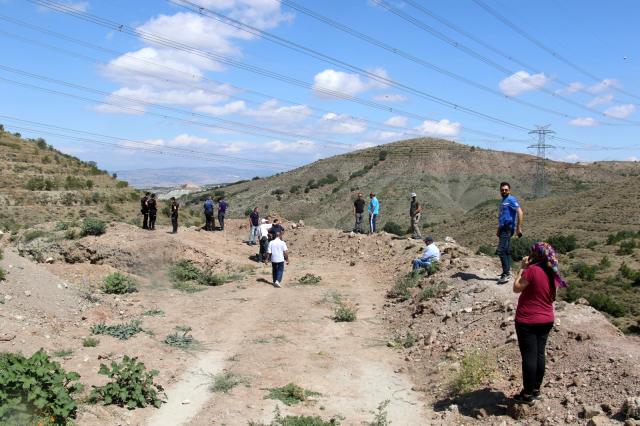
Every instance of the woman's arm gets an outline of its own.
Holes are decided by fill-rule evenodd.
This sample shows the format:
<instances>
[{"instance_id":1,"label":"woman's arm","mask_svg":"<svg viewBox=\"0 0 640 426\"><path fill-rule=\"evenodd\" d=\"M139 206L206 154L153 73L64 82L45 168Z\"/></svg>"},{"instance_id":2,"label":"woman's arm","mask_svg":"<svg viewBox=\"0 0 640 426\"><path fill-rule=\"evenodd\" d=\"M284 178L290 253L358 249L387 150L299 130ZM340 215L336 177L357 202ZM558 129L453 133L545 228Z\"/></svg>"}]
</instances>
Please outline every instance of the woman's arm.
<instances>
[{"instance_id":1,"label":"woman's arm","mask_svg":"<svg viewBox=\"0 0 640 426\"><path fill-rule=\"evenodd\" d=\"M522 277L523 272L529 264L529 258L525 256L522 260L520 270L517 271L514 281L513 286L513 293L521 293L526 287L530 283Z\"/></svg>"}]
</instances>

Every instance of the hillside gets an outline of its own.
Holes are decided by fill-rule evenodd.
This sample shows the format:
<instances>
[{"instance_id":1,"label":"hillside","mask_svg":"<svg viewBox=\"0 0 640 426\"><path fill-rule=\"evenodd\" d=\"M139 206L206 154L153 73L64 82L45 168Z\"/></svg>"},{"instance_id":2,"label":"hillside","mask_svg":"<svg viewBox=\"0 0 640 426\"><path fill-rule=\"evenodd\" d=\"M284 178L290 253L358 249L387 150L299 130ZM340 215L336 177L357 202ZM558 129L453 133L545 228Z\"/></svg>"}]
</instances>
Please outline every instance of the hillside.
<instances>
[{"instance_id":1,"label":"hillside","mask_svg":"<svg viewBox=\"0 0 640 426\"><path fill-rule=\"evenodd\" d=\"M447 141L434 139L415 139L380 146L320 160L306 166L267 178L243 182L223 188L231 204L231 213L241 217L248 207L258 206L265 212L281 214L289 218L302 219L315 226L349 229L352 225L352 201L357 191L362 191L367 196L370 191L376 192L381 203L380 225L391 220L406 225L409 205L409 194L415 191L420 201L426 204L426 217L423 222L438 223L458 217L482 203L496 198L499 181L510 181L515 191L523 198L531 197L533 175L535 170L535 158L528 155L480 149ZM613 183L629 172L627 165L618 166L573 164L548 161L549 188L552 193L562 196L591 188L603 183ZM197 193L186 199L200 201Z\"/></svg>"},{"instance_id":2,"label":"hillside","mask_svg":"<svg viewBox=\"0 0 640 426\"><path fill-rule=\"evenodd\" d=\"M138 219L139 195L138 191L128 187L127 182L119 180L98 168L94 162L84 162L72 156L59 152L46 143L45 139L22 139L20 135L2 131L0 126L0 225L0 229L13 230L48 221L72 221L89 216L113 220L132 221Z\"/></svg>"}]
</instances>

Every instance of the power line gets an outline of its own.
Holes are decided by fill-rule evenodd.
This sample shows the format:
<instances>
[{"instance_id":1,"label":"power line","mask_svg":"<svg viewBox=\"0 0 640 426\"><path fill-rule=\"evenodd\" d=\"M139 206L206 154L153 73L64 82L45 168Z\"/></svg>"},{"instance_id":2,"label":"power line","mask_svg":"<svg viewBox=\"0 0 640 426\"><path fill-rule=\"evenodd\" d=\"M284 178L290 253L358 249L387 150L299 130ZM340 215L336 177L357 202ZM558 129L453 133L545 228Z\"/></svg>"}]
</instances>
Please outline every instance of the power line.
<instances>
[{"instance_id":1,"label":"power line","mask_svg":"<svg viewBox=\"0 0 640 426\"><path fill-rule=\"evenodd\" d=\"M438 15L423 5L414 0L403 0L408 4L458 33L466 37L484 47L494 53L506 59L519 65L533 73L540 73L543 72L535 67L535 66L513 56L490 44L448 20ZM566 87L567 87L571 84L554 76L554 81ZM576 88L576 91L592 96L593 94L582 88ZM617 103L623 103L620 101L614 101ZM290 0L281 0L284 2Z\"/></svg>"},{"instance_id":2,"label":"power line","mask_svg":"<svg viewBox=\"0 0 640 426\"><path fill-rule=\"evenodd\" d=\"M391 13L410 23L453 47L482 62L518 80L527 85L532 85L527 80L517 75L515 71L503 66L463 44L451 38L420 20L401 10L392 6L384 0L372 0L374 3L379 5ZM539 90L553 97L561 100L576 107L607 118L613 119L635 125L639 125L640 121L635 121L606 114L600 111L577 102L563 96L542 86L534 86Z\"/></svg>"},{"instance_id":3,"label":"power line","mask_svg":"<svg viewBox=\"0 0 640 426\"><path fill-rule=\"evenodd\" d=\"M33 3L64 13L95 24L141 38L150 42L185 51L229 65L311 90L333 97L349 100L364 105L390 112L394 111L394 108L344 93L321 87L316 86L293 77L288 76L263 68L241 62L237 60L189 46L146 31L135 29L123 24L118 24L103 18L83 12L68 6L47 0L27 0ZM416 95L442 105L492 122L523 131L529 131L527 127L516 124L446 100L381 77L363 70L365 72L371 74L371 78L388 85L399 85L400 90L410 91ZM395 108L395 110L406 115L409 113Z\"/></svg>"},{"instance_id":4,"label":"power line","mask_svg":"<svg viewBox=\"0 0 640 426\"><path fill-rule=\"evenodd\" d=\"M504 16L481 0L473 0L476 4L498 20L529 41L561 62L595 81L600 82L605 81L605 79L599 77L565 57L537 39ZM629 92L611 84L611 89L637 99L640 99L640 96Z\"/></svg>"}]
</instances>

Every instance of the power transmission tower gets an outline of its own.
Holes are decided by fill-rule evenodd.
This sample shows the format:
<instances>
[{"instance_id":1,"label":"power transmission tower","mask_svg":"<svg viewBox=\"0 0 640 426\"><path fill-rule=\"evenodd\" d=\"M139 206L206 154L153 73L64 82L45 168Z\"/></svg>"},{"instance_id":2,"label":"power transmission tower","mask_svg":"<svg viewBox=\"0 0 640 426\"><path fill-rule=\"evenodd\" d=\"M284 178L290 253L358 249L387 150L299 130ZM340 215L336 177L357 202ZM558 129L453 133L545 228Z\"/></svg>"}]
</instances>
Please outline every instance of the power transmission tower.
<instances>
[{"instance_id":1,"label":"power transmission tower","mask_svg":"<svg viewBox=\"0 0 640 426\"><path fill-rule=\"evenodd\" d=\"M536 171L534 183L534 193L536 197L542 197L546 195L546 176L545 172L546 154L546 149L555 147L546 143L546 135L556 133L549 129L550 125L544 126L535 126L538 128L529 132L529 134L538 134L538 143L529 146L528 148L536 148L537 150Z\"/></svg>"}]
</instances>

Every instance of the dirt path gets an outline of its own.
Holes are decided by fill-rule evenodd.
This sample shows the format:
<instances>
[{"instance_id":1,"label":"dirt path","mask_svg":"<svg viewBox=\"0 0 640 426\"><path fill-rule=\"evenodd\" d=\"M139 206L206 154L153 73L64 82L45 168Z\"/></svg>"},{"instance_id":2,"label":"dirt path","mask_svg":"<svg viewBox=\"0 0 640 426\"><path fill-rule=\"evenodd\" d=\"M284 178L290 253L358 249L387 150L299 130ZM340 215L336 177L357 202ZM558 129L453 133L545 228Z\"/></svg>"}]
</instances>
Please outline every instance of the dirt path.
<instances>
[{"instance_id":1,"label":"dirt path","mask_svg":"<svg viewBox=\"0 0 640 426\"><path fill-rule=\"evenodd\" d=\"M204 326L206 338L194 335L204 340L207 350L197 354L187 370L168 390L169 402L147 419L149 425L207 424L246 425L248 420L270 422L277 404L284 414L320 415L324 418L341 416L344 424L357 424L374 418L372 413L381 402L390 400L387 410L390 419L397 424L424 424L427 414L418 393L411 391L412 384L407 377L399 373L402 361L398 353L386 347L389 337L377 313L384 302L384 287L365 265L355 267L322 259L300 259L292 249L292 261L285 271L284 287L278 290L270 285L270 267L257 266L256 273L240 284L230 284L198 293L176 308L191 317L190 322ZM182 241L202 250L225 246L222 258L228 262L248 264L248 257L257 250L220 233L185 232L181 235ZM291 382L321 394L312 401L288 408L278 401L264 399L270 388L283 386ZM216 374L227 370L242 377L245 383L226 393L212 393L207 389L210 379L205 374ZM332 318L336 298L358 305L358 319L351 323L335 323ZM308 272L323 277L320 285L296 285L295 280Z\"/></svg>"}]
</instances>

